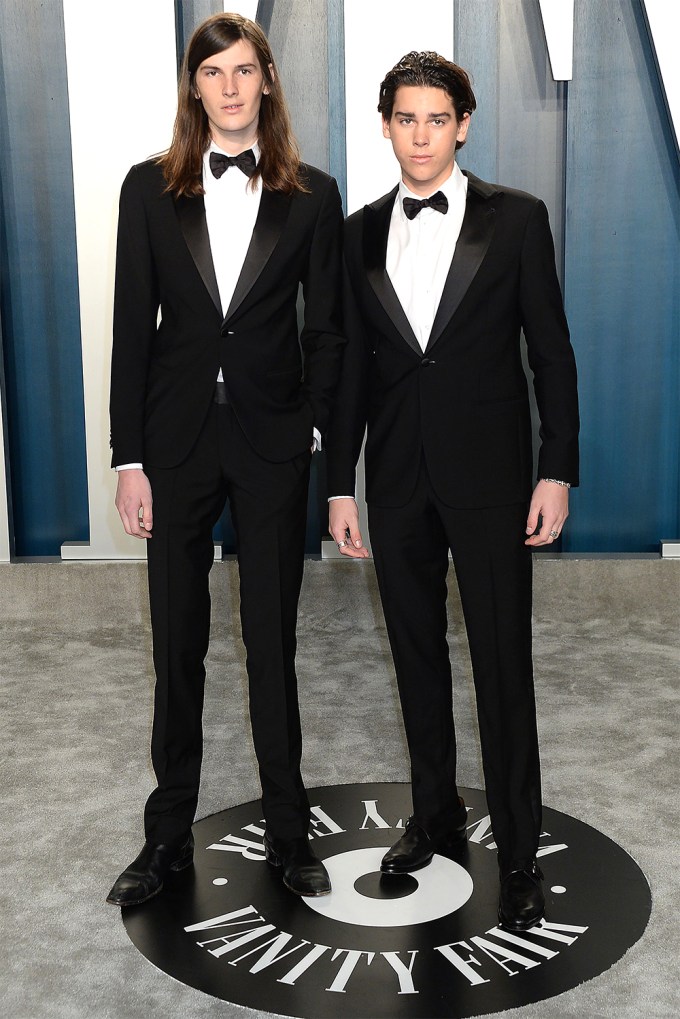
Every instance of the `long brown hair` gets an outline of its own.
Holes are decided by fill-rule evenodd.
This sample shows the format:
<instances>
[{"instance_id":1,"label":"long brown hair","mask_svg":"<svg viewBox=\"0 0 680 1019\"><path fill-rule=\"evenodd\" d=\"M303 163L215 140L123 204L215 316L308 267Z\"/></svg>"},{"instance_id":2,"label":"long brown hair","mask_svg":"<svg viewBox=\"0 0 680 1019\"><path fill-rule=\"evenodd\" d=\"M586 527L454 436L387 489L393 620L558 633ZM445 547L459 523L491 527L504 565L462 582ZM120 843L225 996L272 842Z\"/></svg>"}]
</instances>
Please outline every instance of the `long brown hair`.
<instances>
[{"instance_id":1,"label":"long brown hair","mask_svg":"<svg viewBox=\"0 0 680 1019\"><path fill-rule=\"evenodd\" d=\"M253 44L268 91L263 95L259 113L258 136L260 155L255 175L251 179L251 185L261 178L264 189L288 193L307 190L302 178L299 151L292 130L289 113L272 53L264 32L255 22L235 13L219 13L203 21L193 33L183 60L178 83L178 107L171 146L158 160L164 171L168 190L177 195L195 196L202 194L202 160L211 139L208 119L201 102L195 99L195 74L200 65L208 58L226 49L240 39Z\"/></svg>"}]
</instances>

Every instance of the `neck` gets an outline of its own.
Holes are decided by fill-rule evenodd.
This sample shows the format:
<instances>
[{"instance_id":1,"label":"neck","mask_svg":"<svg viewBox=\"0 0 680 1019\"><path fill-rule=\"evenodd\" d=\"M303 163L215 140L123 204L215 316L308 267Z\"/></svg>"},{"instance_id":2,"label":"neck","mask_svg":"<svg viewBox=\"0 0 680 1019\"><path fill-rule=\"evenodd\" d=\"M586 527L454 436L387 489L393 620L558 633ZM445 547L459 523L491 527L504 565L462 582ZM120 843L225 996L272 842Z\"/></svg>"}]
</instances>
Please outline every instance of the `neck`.
<instances>
[{"instance_id":1,"label":"neck","mask_svg":"<svg viewBox=\"0 0 680 1019\"><path fill-rule=\"evenodd\" d=\"M232 132L228 133L222 133L213 129L211 133L211 141L226 154L231 156L235 156L248 149L253 148L257 141L257 132L250 132L241 134Z\"/></svg>"},{"instance_id":2,"label":"neck","mask_svg":"<svg viewBox=\"0 0 680 1019\"><path fill-rule=\"evenodd\" d=\"M405 186L414 194L421 198L425 198L429 197L433 194L450 178L454 171L455 165L455 160L434 178L423 181L412 178L409 174L403 172L402 179Z\"/></svg>"}]
</instances>

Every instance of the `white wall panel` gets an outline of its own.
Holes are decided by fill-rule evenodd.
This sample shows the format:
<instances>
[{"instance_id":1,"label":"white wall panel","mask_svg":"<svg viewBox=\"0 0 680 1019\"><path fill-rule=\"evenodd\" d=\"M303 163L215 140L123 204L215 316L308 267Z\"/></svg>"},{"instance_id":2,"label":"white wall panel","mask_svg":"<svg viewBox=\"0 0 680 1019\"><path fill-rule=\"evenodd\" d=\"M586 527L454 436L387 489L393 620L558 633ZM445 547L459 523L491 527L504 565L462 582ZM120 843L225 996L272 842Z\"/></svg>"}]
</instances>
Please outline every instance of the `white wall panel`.
<instances>
[{"instance_id":1,"label":"white wall panel","mask_svg":"<svg viewBox=\"0 0 680 1019\"><path fill-rule=\"evenodd\" d=\"M453 60L453 5L450 0L420 0L416 7L411 0L345 0L345 80L346 84L347 192L348 213L379 197L394 186L398 179L398 167L389 141L383 138L377 106L380 84L388 70L406 53L413 50L434 50Z\"/></svg>"},{"instance_id":2,"label":"white wall panel","mask_svg":"<svg viewBox=\"0 0 680 1019\"><path fill-rule=\"evenodd\" d=\"M224 12L237 13L254 21L256 20L258 4L258 0L230 0L224 0L223 8Z\"/></svg>"},{"instance_id":3,"label":"white wall panel","mask_svg":"<svg viewBox=\"0 0 680 1019\"><path fill-rule=\"evenodd\" d=\"M654 47L672 126L674 130L676 142L680 148L680 65L677 54L677 44L680 37L680 8L677 2L666 0L644 0L646 17Z\"/></svg>"},{"instance_id":4,"label":"white wall panel","mask_svg":"<svg viewBox=\"0 0 680 1019\"><path fill-rule=\"evenodd\" d=\"M169 146L176 107L175 13L173 0L116 0L116 4L101 4L86 0L63 0L73 162L83 360L90 530L90 543L67 543L62 546L62 558L141 558L146 554L142 541L125 535L113 503L116 479L110 465L108 406L117 209L121 184L130 166Z\"/></svg>"},{"instance_id":5,"label":"white wall panel","mask_svg":"<svg viewBox=\"0 0 680 1019\"><path fill-rule=\"evenodd\" d=\"M571 80L573 75L573 40L574 0L539 0L548 51L554 80L559 81Z\"/></svg>"}]
</instances>

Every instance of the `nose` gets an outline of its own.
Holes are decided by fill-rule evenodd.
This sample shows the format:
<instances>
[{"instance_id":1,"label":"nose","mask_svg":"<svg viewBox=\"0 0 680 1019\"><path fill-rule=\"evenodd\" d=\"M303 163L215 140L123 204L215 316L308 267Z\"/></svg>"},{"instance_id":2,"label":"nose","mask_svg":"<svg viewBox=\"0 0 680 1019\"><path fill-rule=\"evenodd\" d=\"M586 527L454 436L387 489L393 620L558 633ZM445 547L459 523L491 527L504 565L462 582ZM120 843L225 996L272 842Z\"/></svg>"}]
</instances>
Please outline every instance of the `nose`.
<instances>
[{"instance_id":1,"label":"nose","mask_svg":"<svg viewBox=\"0 0 680 1019\"><path fill-rule=\"evenodd\" d=\"M223 87L223 95L228 96L234 96L238 94L237 78L234 74L231 78L225 76Z\"/></svg>"},{"instance_id":2,"label":"nose","mask_svg":"<svg viewBox=\"0 0 680 1019\"><path fill-rule=\"evenodd\" d=\"M413 140L415 146L420 147L426 147L429 143L429 139L426 130L423 128L419 128L415 131Z\"/></svg>"}]
</instances>

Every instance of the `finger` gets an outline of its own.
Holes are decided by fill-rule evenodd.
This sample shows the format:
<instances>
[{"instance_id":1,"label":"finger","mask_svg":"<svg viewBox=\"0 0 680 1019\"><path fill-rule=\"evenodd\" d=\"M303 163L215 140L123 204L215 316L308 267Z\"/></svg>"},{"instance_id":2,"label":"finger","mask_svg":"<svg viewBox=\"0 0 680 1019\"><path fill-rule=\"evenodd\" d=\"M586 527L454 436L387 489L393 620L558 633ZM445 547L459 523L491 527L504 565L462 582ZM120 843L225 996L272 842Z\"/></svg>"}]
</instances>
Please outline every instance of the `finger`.
<instances>
[{"instance_id":1,"label":"finger","mask_svg":"<svg viewBox=\"0 0 680 1019\"><path fill-rule=\"evenodd\" d=\"M344 518L339 521L336 520L329 523L329 530L334 540L337 544L346 539L349 528L349 523Z\"/></svg>"},{"instance_id":2,"label":"finger","mask_svg":"<svg viewBox=\"0 0 680 1019\"><path fill-rule=\"evenodd\" d=\"M142 529L142 525L139 516L139 512L129 515L130 527L129 533L133 536L140 538L145 538L148 536L145 530Z\"/></svg>"},{"instance_id":3,"label":"finger","mask_svg":"<svg viewBox=\"0 0 680 1019\"><path fill-rule=\"evenodd\" d=\"M147 525L144 520L144 518L139 518L139 531L135 533L137 537L143 538L147 539L151 537L151 525Z\"/></svg>"},{"instance_id":4,"label":"finger","mask_svg":"<svg viewBox=\"0 0 680 1019\"><path fill-rule=\"evenodd\" d=\"M536 530L538 526L539 514L540 510L538 504L531 503L526 525L526 533L531 536Z\"/></svg>"},{"instance_id":5,"label":"finger","mask_svg":"<svg viewBox=\"0 0 680 1019\"><path fill-rule=\"evenodd\" d=\"M352 538L350 531L351 529L349 524L340 532L336 526L335 530L336 532L333 536L336 541L338 549L342 555L354 558L366 558L370 554L367 548L364 546L358 529L354 526L354 533L356 537Z\"/></svg>"},{"instance_id":6,"label":"finger","mask_svg":"<svg viewBox=\"0 0 680 1019\"><path fill-rule=\"evenodd\" d=\"M341 554L346 557L353 558L369 558L369 553L368 549L364 547L356 548L349 544L342 547L338 546Z\"/></svg>"},{"instance_id":7,"label":"finger","mask_svg":"<svg viewBox=\"0 0 680 1019\"><path fill-rule=\"evenodd\" d=\"M136 515L131 515L125 514L122 518L124 528L127 534L138 538L142 538L146 536L144 532L141 531L139 519Z\"/></svg>"},{"instance_id":8,"label":"finger","mask_svg":"<svg viewBox=\"0 0 680 1019\"><path fill-rule=\"evenodd\" d=\"M147 499L142 499L142 521L141 526L147 533L151 532L153 524L152 501L150 497Z\"/></svg>"},{"instance_id":9,"label":"finger","mask_svg":"<svg viewBox=\"0 0 680 1019\"><path fill-rule=\"evenodd\" d=\"M140 506L136 505L133 510L133 502L126 502L121 510L119 510L125 531L130 535L140 538L144 538L148 535L141 529L139 515Z\"/></svg>"},{"instance_id":10,"label":"finger","mask_svg":"<svg viewBox=\"0 0 680 1019\"><path fill-rule=\"evenodd\" d=\"M356 548L363 548L363 542L357 521L352 521L348 527L350 542Z\"/></svg>"},{"instance_id":11,"label":"finger","mask_svg":"<svg viewBox=\"0 0 680 1019\"><path fill-rule=\"evenodd\" d=\"M560 528L556 521L550 521L544 517L540 532L527 540L524 544L537 546L550 545L560 536Z\"/></svg>"}]
</instances>

